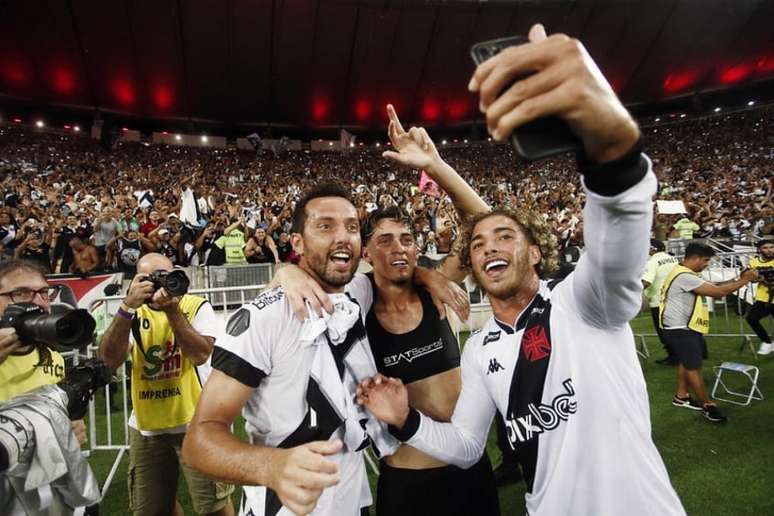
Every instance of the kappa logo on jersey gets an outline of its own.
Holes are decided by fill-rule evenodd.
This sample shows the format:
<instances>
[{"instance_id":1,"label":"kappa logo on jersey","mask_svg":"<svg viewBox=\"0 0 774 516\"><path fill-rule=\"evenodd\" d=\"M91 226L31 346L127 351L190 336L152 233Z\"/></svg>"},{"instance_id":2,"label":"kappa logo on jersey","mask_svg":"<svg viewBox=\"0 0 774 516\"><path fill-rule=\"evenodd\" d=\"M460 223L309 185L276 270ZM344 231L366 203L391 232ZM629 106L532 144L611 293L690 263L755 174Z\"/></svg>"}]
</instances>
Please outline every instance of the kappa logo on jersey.
<instances>
[{"instance_id":1,"label":"kappa logo on jersey","mask_svg":"<svg viewBox=\"0 0 774 516\"><path fill-rule=\"evenodd\" d=\"M487 375L506 369L496 360L498 359L495 358L490 359L490 360L487 372Z\"/></svg>"},{"instance_id":2,"label":"kappa logo on jersey","mask_svg":"<svg viewBox=\"0 0 774 516\"><path fill-rule=\"evenodd\" d=\"M492 331L487 334L484 338L484 340L482 346L485 346L490 343L499 340L501 335L501 331Z\"/></svg>"},{"instance_id":3,"label":"kappa logo on jersey","mask_svg":"<svg viewBox=\"0 0 774 516\"><path fill-rule=\"evenodd\" d=\"M402 359L409 363L418 358L423 356L443 349L443 341L440 337L439 339L426 346L413 348L399 354L385 356L383 360L385 366L390 367L398 364Z\"/></svg>"},{"instance_id":4,"label":"kappa logo on jersey","mask_svg":"<svg viewBox=\"0 0 774 516\"><path fill-rule=\"evenodd\" d=\"M268 292L260 296L251 303L259 310L271 305L278 301L282 300L284 296L284 292L280 290Z\"/></svg>"},{"instance_id":5,"label":"kappa logo on jersey","mask_svg":"<svg viewBox=\"0 0 774 516\"><path fill-rule=\"evenodd\" d=\"M577 411L577 401L574 400L575 394L571 379L566 379L563 383L565 392L556 396L550 404L540 404L536 406L532 402L528 406L528 413L521 416L509 416L505 421L507 435L511 448L515 450L517 444L527 442L542 433L556 429L562 421L568 420L569 416Z\"/></svg>"},{"instance_id":6,"label":"kappa logo on jersey","mask_svg":"<svg viewBox=\"0 0 774 516\"><path fill-rule=\"evenodd\" d=\"M545 327L539 326L534 326L525 332L522 339L522 348L527 359L532 362L545 358L551 353L551 344L546 335Z\"/></svg>"}]
</instances>

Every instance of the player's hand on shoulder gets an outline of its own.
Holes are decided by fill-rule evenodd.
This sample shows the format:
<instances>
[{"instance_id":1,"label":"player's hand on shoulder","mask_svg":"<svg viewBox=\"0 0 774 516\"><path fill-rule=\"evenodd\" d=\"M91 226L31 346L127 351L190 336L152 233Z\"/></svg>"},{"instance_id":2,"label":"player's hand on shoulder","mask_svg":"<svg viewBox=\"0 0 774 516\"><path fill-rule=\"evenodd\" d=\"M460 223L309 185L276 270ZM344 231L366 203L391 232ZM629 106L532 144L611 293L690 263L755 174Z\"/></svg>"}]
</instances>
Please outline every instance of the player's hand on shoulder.
<instances>
[{"instance_id":1,"label":"player's hand on shoulder","mask_svg":"<svg viewBox=\"0 0 774 516\"><path fill-rule=\"evenodd\" d=\"M338 465L325 457L341 452L343 445L340 440L335 441L316 441L288 449L278 449L274 450L270 471L269 487L275 490L283 505L295 513L301 515L308 514L313 511L320 496L325 488L339 484L340 478Z\"/></svg>"},{"instance_id":2,"label":"player's hand on shoulder","mask_svg":"<svg viewBox=\"0 0 774 516\"><path fill-rule=\"evenodd\" d=\"M529 43L509 48L480 64L476 69L469 85L469 90L480 93L480 110L486 115L488 128L494 138L501 141L507 138L515 128L538 118L555 115L565 120L583 143L587 156L597 163L612 161L626 154L640 138L639 129L581 42L562 34L555 34L548 37L542 25L536 23L529 32Z\"/></svg>"},{"instance_id":3,"label":"player's hand on shoulder","mask_svg":"<svg viewBox=\"0 0 774 516\"><path fill-rule=\"evenodd\" d=\"M457 315L462 321L467 320L470 308L469 299L466 291L457 284L449 280L446 276L439 272L431 269L421 269L424 276L422 280L425 287L430 294L434 304L438 310L441 319L446 319L446 313L445 305L448 305Z\"/></svg>"},{"instance_id":4,"label":"player's hand on shoulder","mask_svg":"<svg viewBox=\"0 0 774 516\"><path fill-rule=\"evenodd\" d=\"M308 302L313 312L320 315L325 311L333 314L334 307L328 295L311 276L297 265L287 264L277 270L273 281L282 288L296 317L302 321L308 318L306 302Z\"/></svg>"}]
</instances>

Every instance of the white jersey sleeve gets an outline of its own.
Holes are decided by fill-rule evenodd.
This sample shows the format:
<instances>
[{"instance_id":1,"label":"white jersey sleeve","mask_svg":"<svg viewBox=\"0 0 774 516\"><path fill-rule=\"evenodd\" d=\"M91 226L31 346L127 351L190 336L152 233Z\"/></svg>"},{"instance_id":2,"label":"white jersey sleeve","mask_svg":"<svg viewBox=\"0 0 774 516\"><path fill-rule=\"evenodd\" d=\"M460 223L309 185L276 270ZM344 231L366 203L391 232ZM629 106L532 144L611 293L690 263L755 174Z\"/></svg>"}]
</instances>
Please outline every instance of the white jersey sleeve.
<instances>
[{"instance_id":1,"label":"white jersey sleeve","mask_svg":"<svg viewBox=\"0 0 774 516\"><path fill-rule=\"evenodd\" d=\"M226 330L215 344L212 359L212 368L217 369L245 385L255 388L260 384L261 380L271 373L273 344L276 340L275 324L254 304L246 304L231 316L226 326Z\"/></svg>"},{"instance_id":2,"label":"white jersey sleeve","mask_svg":"<svg viewBox=\"0 0 774 516\"><path fill-rule=\"evenodd\" d=\"M373 303L373 287L370 279L365 274L357 273L350 282L346 285L345 289L357 302L360 306L363 317L369 312Z\"/></svg>"},{"instance_id":3,"label":"white jersey sleeve","mask_svg":"<svg viewBox=\"0 0 774 516\"><path fill-rule=\"evenodd\" d=\"M584 176L584 187L587 199L584 209L584 234L585 248L576 268L563 290L569 288L574 299L572 304L587 323L597 328L616 328L628 323L640 311L642 291L641 276L648 258L649 234L652 221L652 197L656 192L657 180L652 171L652 164L646 156L641 155L641 167L647 167L643 177L635 184L624 191L611 196L601 195L590 190Z\"/></svg>"},{"instance_id":4,"label":"white jersey sleeve","mask_svg":"<svg viewBox=\"0 0 774 516\"><path fill-rule=\"evenodd\" d=\"M483 373L484 369L479 362L480 338L472 337L463 350L461 361L462 389L450 422L446 423L437 422L413 409L401 432L395 432L397 437L413 447L443 462L465 468L469 468L478 462L484 453L488 434L496 409L495 404L484 384Z\"/></svg>"},{"instance_id":5,"label":"white jersey sleeve","mask_svg":"<svg viewBox=\"0 0 774 516\"><path fill-rule=\"evenodd\" d=\"M194 330L201 335L217 339L222 333L222 320L217 317L212 306L209 302L205 302L200 307L193 319L191 325Z\"/></svg>"}]
</instances>

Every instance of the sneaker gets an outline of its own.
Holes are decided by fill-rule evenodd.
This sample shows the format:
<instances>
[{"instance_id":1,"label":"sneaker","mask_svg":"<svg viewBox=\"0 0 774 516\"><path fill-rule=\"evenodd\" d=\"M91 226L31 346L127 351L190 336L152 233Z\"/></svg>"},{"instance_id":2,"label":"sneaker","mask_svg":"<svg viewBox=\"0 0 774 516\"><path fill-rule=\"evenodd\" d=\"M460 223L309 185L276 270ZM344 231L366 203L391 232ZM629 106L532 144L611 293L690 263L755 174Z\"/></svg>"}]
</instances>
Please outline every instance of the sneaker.
<instances>
[{"instance_id":1,"label":"sneaker","mask_svg":"<svg viewBox=\"0 0 774 516\"><path fill-rule=\"evenodd\" d=\"M726 417L722 415L717 406L713 404L705 404L703 407L703 416L707 419L712 422L722 423L727 421Z\"/></svg>"},{"instance_id":2,"label":"sneaker","mask_svg":"<svg viewBox=\"0 0 774 516\"><path fill-rule=\"evenodd\" d=\"M704 410L703 406L694 400L690 395L685 397L686 398L681 398L675 395L672 400L672 404L677 407L687 408L693 410L700 411Z\"/></svg>"},{"instance_id":3,"label":"sneaker","mask_svg":"<svg viewBox=\"0 0 774 516\"><path fill-rule=\"evenodd\" d=\"M759 355L767 355L773 352L774 352L774 344L766 342L762 342L759 349L757 353Z\"/></svg>"},{"instance_id":4,"label":"sneaker","mask_svg":"<svg viewBox=\"0 0 774 516\"><path fill-rule=\"evenodd\" d=\"M677 361L675 360L671 357L667 356L667 357L655 361L656 364L668 366L673 366L677 365Z\"/></svg>"}]
</instances>

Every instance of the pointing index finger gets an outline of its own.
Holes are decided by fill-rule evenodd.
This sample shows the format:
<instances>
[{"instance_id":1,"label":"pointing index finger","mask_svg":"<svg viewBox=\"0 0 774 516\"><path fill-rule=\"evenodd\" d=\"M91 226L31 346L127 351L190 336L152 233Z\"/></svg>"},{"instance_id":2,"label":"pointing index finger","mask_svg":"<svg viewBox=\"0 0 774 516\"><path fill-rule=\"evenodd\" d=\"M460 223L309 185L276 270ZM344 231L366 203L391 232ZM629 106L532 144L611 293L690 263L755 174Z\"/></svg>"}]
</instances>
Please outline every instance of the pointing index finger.
<instances>
[{"instance_id":1,"label":"pointing index finger","mask_svg":"<svg viewBox=\"0 0 774 516\"><path fill-rule=\"evenodd\" d=\"M388 114L390 121L394 123L396 132L399 134L406 133L398 117L397 113L392 104L388 104L387 107Z\"/></svg>"}]
</instances>

